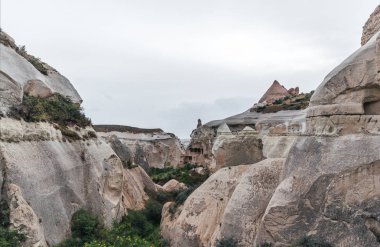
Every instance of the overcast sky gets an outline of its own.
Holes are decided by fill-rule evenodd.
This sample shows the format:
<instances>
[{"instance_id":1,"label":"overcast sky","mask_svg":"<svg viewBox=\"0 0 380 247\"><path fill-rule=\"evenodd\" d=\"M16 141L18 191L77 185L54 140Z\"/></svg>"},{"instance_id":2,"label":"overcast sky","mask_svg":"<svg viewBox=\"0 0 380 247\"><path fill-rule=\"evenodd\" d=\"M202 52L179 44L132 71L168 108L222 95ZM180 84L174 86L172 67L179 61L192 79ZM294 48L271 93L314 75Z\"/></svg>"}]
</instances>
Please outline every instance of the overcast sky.
<instances>
[{"instance_id":1,"label":"overcast sky","mask_svg":"<svg viewBox=\"0 0 380 247\"><path fill-rule=\"evenodd\" d=\"M1 27L14 38L19 45L25 45L28 51L54 67L70 80L83 98L85 111L95 124L118 124L149 128L159 127L187 139L199 117L205 122L230 116L245 111L257 101L275 79L288 88L298 86L305 92L315 89L330 70L359 47L362 27L379 2L374 0L249 0L94 0L1 0Z\"/></svg>"}]
</instances>

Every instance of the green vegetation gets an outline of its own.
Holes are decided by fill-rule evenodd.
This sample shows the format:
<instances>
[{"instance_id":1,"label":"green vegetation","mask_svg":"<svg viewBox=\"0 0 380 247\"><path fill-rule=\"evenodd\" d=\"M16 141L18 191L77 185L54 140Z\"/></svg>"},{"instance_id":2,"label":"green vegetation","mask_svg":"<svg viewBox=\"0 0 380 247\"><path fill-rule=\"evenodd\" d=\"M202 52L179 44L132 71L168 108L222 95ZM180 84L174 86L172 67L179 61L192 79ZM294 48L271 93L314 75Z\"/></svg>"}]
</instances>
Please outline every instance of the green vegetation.
<instances>
[{"instance_id":1,"label":"green vegetation","mask_svg":"<svg viewBox=\"0 0 380 247\"><path fill-rule=\"evenodd\" d=\"M22 242L26 239L24 235L19 233L15 230L13 230L9 228L10 224L9 217L9 208L7 204L3 199L1 202L0 200L0 246L3 247L16 247L21 246Z\"/></svg>"},{"instance_id":2,"label":"green vegetation","mask_svg":"<svg viewBox=\"0 0 380 247\"><path fill-rule=\"evenodd\" d=\"M62 126L73 125L77 125L83 127L91 125L91 121L84 114L80 106L72 102L70 98L63 96L59 94L55 94L48 98L42 98L30 96L25 94L23 98L22 104L15 110L25 121L32 122L37 122L44 121L58 124Z\"/></svg>"},{"instance_id":3,"label":"green vegetation","mask_svg":"<svg viewBox=\"0 0 380 247\"><path fill-rule=\"evenodd\" d=\"M284 110L299 110L306 109L309 105L310 99L314 92L314 91L309 92L311 93L302 94L295 96L287 96L282 99L279 99L268 105L256 108L252 108L251 111L259 112L264 113L273 113Z\"/></svg>"},{"instance_id":4,"label":"green vegetation","mask_svg":"<svg viewBox=\"0 0 380 247\"><path fill-rule=\"evenodd\" d=\"M149 174L153 181L158 184L163 185L167 182L172 179L174 179L187 185L193 187L199 185L205 181L209 176L209 172L207 172L203 175L200 174L195 171L196 166L195 166L191 164L187 164L183 167L178 168L168 167L162 169L156 168L151 168L149 172Z\"/></svg>"},{"instance_id":5,"label":"green vegetation","mask_svg":"<svg viewBox=\"0 0 380 247\"><path fill-rule=\"evenodd\" d=\"M239 246L238 241L232 238L224 238L220 240L217 240L216 245L216 247L237 247Z\"/></svg>"},{"instance_id":6,"label":"green vegetation","mask_svg":"<svg viewBox=\"0 0 380 247\"><path fill-rule=\"evenodd\" d=\"M332 247L334 246L317 237L309 236L304 236L295 242L295 244L290 247Z\"/></svg>"},{"instance_id":7,"label":"green vegetation","mask_svg":"<svg viewBox=\"0 0 380 247\"><path fill-rule=\"evenodd\" d=\"M22 56L28 61L39 71L43 74L46 75L48 75L48 70L47 68L41 60L42 59L33 56L27 53L25 46L19 46L21 47L16 47L16 49L15 49L18 54Z\"/></svg>"},{"instance_id":8,"label":"green vegetation","mask_svg":"<svg viewBox=\"0 0 380 247\"><path fill-rule=\"evenodd\" d=\"M22 104L12 109L11 110L10 116L16 118L21 118L28 122L48 122L57 124L56 128L59 129L64 136L71 140L78 140L82 138L74 131L70 129L66 126L75 125L82 127L91 125L91 120L85 116L80 106L72 102L70 98L63 96L59 94L55 94L47 98L42 98L31 96L24 94L23 100ZM88 134L88 138L96 137L96 133L91 130Z\"/></svg>"},{"instance_id":9,"label":"green vegetation","mask_svg":"<svg viewBox=\"0 0 380 247\"><path fill-rule=\"evenodd\" d=\"M57 124L56 128L60 130L62 134L70 140L78 140L82 138L74 131L69 129L68 126L75 126L85 127L91 125L91 120L85 116L80 106L72 102L70 98L63 96L59 94L55 94L47 98L40 98L24 94L23 101L20 105L11 109L10 117L21 118L28 122L48 122ZM88 134L88 138L96 137L96 133L90 131Z\"/></svg>"},{"instance_id":10,"label":"green vegetation","mask_svg":"<svg viewBox=\"0 0 380 247\"><path fill-rule=\"evenodd\" d=\"M152 247L165 247L169 244L160 235L159 227L161 219L162 203L152 199L147 201L144 210L133 210L129 211L127 216L124 216L120 222L114 222L112 229L107 229L104 225L100 223L99 219L90 213L84 210L79 210L73 215L71 223L71 230L72 234L70 238L57 246L58 247L106 247Z\"/></svg>"},{"instance_id":11,"label":"green vegetation","mask_svg":"<svg viewBox=\"0 0 380 247\"><path fill-rule=\"evenodd\" d=\"M96 217L84 210L80 210L73 215L71 228L72 232L72 236L56 247L106 247L131 247L135 246L144 247L146 246L163 247L169 246L167 241L160 236L160 227L162 208L164 203L170 201L174 201L170 210L174 212L177 207L182 204L195 188L201 184L208 177L208 173L201 175L195 172L193 165L188 164L181 168L173 168L169 167L162 169L151 169L150 174L156 183L164 184L171 179L175 179L186 184L190 188L184 191L171 193L157 192L153 193L146 190L150 198L145 205L145 209L141 210L130 210L127 215L122 218L120 222L114 222L112 229L108 229L102 225Z\"/></svg>"}]
</instances>

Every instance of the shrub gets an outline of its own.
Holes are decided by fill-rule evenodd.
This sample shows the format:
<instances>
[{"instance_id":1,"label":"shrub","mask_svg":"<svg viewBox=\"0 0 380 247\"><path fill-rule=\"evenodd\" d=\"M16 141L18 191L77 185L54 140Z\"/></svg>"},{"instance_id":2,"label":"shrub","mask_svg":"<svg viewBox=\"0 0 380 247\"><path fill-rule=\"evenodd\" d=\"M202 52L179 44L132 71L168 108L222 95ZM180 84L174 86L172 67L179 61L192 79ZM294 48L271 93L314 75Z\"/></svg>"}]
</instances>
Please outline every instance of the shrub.
<instances>
[{"instance_id":1,"label":"shrub","mask_svg":"<svg viewBox=\"0 0 380 247\"><path fill-rule=\"evenodd\" d=\"M195 166L191 164L186 164L184 165L186 166L177 168L171 167L166 167L161 169L157 168L151 168L149 172L149 174L153 181L158 184L163 185L167 182L172 179L174 179L185 184L189 186L197 186L204 182L209 176L209 173L207 172L203 175L199 174L194 171Z\"/></svg>"},{"instance_id":2,"label":"shrub","mask_svg":"<svg viewBox=\"0 0 380 247\"><path fill-rule=\"evenodd\" d=\"M21 246L22 243L25 239L25 235L19 233L15 230L10 229L9 226L10 226L9 213L10 213L8 205L5 200L1 200L0 203L0 246L3 247L16 247Z\"/></svg>"},{"instance_id":3,"label":"shrub","mask_svg":"<svg viewBox=\"0 0 380 247\"><path fill-rule=\"evenodd\" d=\"M91 242L84 245L84 247L152 247L151 243L137 236L130 236L124 237L126 236L120 236L122 237L117 237L113 243L110 243L106 241L99 241L95 240Z\"/></svg>"},{"instance_id":4,"label":"shrub","mask_svg":"<svg viewBox=\"0 0 380 247\"><path fill-rule=\"evenodd\" d=\"M144 208L145 214L148 219L154 223L159 225L161 221L161 216L163 205L157 201L150 199L149 199L145 205L145 210Z\"/></svg>"},{"instance_id":5,"label":"shrub","mask_svg":"<svg viewBox=\"0 0 380 247\"><path fill-rule=\"evenodd\" d=\"M37 122L44 121L58 124L62 126L73 125L77 125L83 127L91 125L91 120L84 115L80 106L72 102L70 98L63 96L59 94L55 94L50 97L42 99L42 98L30 96L24 93L23 101L21 105L13 109L12 110L13 114L18 116L22 118L28 122Z\"/></svg>"},{"instance_id":6,"label":"shrub","mask_svg":"<svg viewBox=\"0 0 380 247\"><path fill-rule=\"evenodd\" d=\"M21 246L21 243L25 240L25 236L21 234L14 230L8 229L10 228L0 227L0 246L3 247L16 247Z\"/></svg>"},{"instance_id":7,"label":"shrub","mask_svg":"<svg viewBox=\"0 0 380 247\"><path fill-rule=\"evenodd\" d=\"M220 240L217 240L216 245L216 247L238 247L239 245L238 246L238 241L232 238L224 238Z\"/></svg>"},{"instance_id":8,"label":"shrub","mask_svg":"<svg viewBox=\"0 0 380 247\"><path fill-rule=\"evenodd\" d=\"M147 246L164 247L168 247L168 242L161 237L159 228L161 217L162 204L151 199L146 204L145 210L132 210L128 212L128 215L124 216L120 222L114 222L113 226L111 230L106 229L95 216L84 210L80 210L73 215L72 220L72 225L71 229L72 233L71 237L56 247L104 247L130 247L139 246L143 247Z\"/></svg>"},{"instance_id":9,"label":"shrub","mask_svg":"<svg viewBox=\"0 0 380 247\"><path fill-rule=\"evenodd\" d=\"M103 227L97 217L96 217L87 211L80 209L82 210L80 210L73 214L71 222L72 222L71 229L73 239L74 238L81 239L81 242L84 243L91 240L96 238L98 236L101 229Z\"/></svg>"}]
</instances>

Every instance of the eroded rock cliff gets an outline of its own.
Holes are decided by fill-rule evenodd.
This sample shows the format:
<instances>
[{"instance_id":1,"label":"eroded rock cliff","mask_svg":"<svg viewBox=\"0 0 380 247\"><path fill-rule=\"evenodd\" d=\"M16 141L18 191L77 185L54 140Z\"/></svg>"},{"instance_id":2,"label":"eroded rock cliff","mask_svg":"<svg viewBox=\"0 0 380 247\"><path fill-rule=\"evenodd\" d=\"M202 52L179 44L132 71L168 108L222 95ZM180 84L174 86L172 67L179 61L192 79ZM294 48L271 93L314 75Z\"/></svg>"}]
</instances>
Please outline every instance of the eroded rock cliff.
<instances>
[{"instance_id":1,"label":"eroded rock cliff","mask_svg":"<svg viewBox=\"0 0 380 247\"><path fill-rule=\"evenodd\" d=\"M7 203L9 207L9 214L10 226L26 236L23 246L51 246L60 242L70 234L70 222L72 214L82 208L90 211L102 219L106 226L111 226L112 222L127 213L127 209L141 209L148 196L145 191L157 191L158 187L153 183L143 169L139 167L125 169L121 160L109 144L95 134L94 130L90 125L86 127L69 124L34 121L27 122L19 118L11 118L13 110L21 105L26 95L34 97L34 102L42 103L36 99L47 98L44 106L50 102L52 96L58 94L69 97L74 103L71 110L77 109L76 104L81 103L81 98L70 82L55 70L39 60L35 61L33 56L26 54L24 50L16 46L12 38L1 31L0 54L0 129L0 167L1 201ZM44 119L46 114L41 114L39 118Z\"/></svg>"},{"instance_id":2,"label":"eroded rock cliff","mask_svg":"<svg viewBox=\"0 0 380 247\"><path fill-rule=\"evenodd\" d=\"M184 149L179 139L174 134L166 133L160 129L144 129L125 126L98 125L94 127L98 134L100 136L109 144L122 160L124 164L135 165L139 165L148 171L150 167L158 168L162 168L170 166L175 167L182 166L184 163Z\"/></svg>"},{"instance_id":3,"label":"eroded rock cliff","mask_svg":"<svg viewBox=\"0 0 380 247\"><path fill-rule=\"evenodd\" d=\"M238 135L249 123L263 143L263 156L267 159L255 164L223 168L217 171L200 187L192 193L183 205L174 212L170 212L170 203L164 208L161 226L163 235L169 238L173 246L215 246L218 240L234 239L242 246L259 246L265 243L277 246L288 246L300 239L307 239L316 243L335 246L380 246L380 174L380 101L379 52L380 42L379 33L374 33L369 41L327 75L312 97L310 106L307 110L279 112L271 114L245 113L220 121L208 123L209 127L227 124L231 129L231 133L221 139L231 139L231 135ZM219 135L215 131L210 143L213 148ZM375 22L373 13L368 23Z\"/></svg>"}]
</instances>

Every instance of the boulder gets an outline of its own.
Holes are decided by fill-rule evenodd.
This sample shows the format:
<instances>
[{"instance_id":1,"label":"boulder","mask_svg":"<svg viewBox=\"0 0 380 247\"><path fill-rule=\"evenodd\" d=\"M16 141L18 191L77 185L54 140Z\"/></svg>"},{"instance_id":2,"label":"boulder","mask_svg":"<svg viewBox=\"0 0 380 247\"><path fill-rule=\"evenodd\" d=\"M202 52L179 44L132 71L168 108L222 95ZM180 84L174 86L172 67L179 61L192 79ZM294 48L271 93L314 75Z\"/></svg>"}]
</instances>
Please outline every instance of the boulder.
<instances>
[{"instance_id":1,"label":"boulder","mask_svg":"<svg viewBox=\"0 0 380 247\"><path fill-rule=\"evenodd\" d=\"M176 212L172 213L170 211L171 204L165 204L163 211L163 218L161 224L161 231L164 237L170 239L170 243L172 247L214 246L218 240L225 238L232 238L237 240L244 246L252 246L255 234L260 222L260 217L264 212L273 192L278 185L284 160L282 159L270 159L251 165L244 165L220 169L214 174L192 194L191 194L182 207L178 208Z\"/></svg>"},{"instance_id":2,"label":"boulder","mask_svg":"<svg viewBox=\"0 0 380 247\"><path fill-rule=\"evenodd\" d=\"M45 84L42 81L38 80L29 80L24 86L24 93L28 94L28 95L41 98L47 98L53 95L53 91Z\"/></svg>"},{"instance_id":3,"label":"boulder","mask_svg":"<svg viewBox=\"0 0 380 247\"><path fill-rule=\"evenodd\" d=\"M169 193L182 191L187 189L187 186L183 183L181 183L174 179L172 179L163 185L163 189L164 191Z\"/></svg>"}]
</instances>

